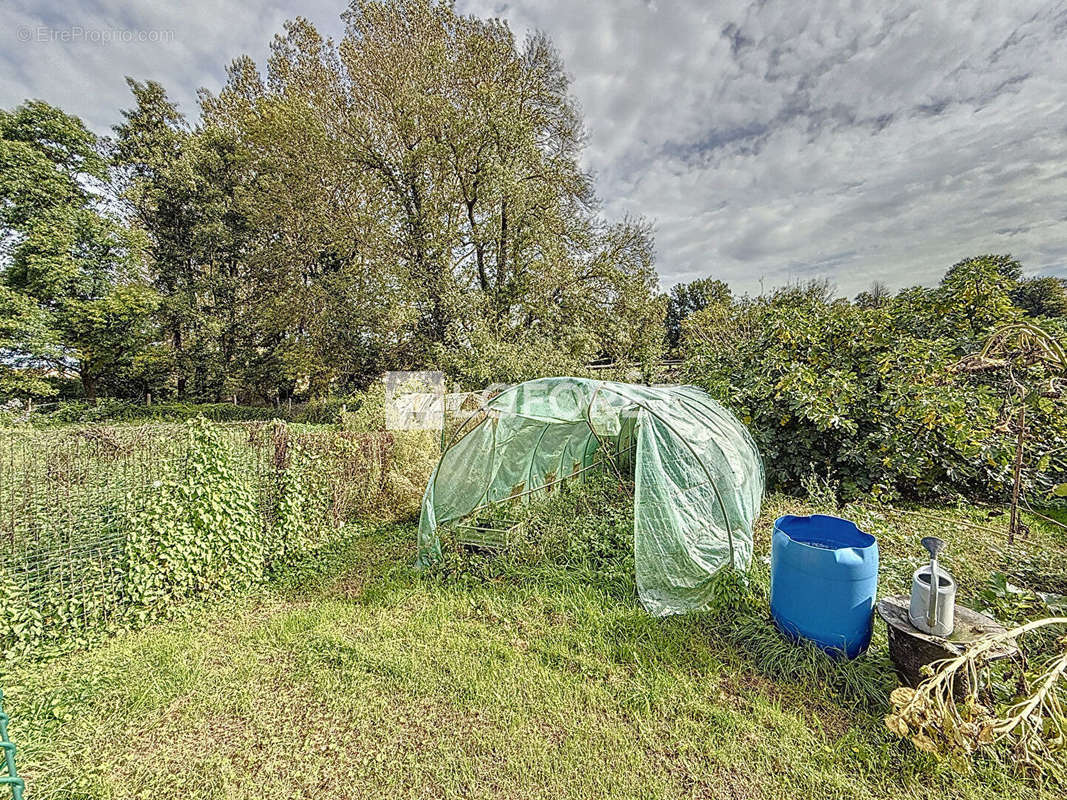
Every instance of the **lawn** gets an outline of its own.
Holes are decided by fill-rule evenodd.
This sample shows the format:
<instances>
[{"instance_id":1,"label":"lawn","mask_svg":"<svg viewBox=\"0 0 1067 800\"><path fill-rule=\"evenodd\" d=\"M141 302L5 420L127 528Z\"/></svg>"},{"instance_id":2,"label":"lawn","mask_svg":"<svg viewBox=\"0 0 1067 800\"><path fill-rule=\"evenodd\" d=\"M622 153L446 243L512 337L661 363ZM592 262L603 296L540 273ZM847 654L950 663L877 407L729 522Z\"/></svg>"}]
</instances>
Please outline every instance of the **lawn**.
<instances>
[{"instance_id":1,"label":"lawn","mask_svg":"<svg viewBox=\"0 0 1067 800\"><path fill-rule=\"evenodd\" d=\"M467 573L421 576L413 570L414 526L371 527L249 597L190 608L184 618L116 638L101 647L39 665L22 665L3 678L22 773L32 798L492 797L938 798L1039 797L1037 788L992 759L980 759L970 772L958 772L888 735L882 723L884 704L863 695L894 684L880 623L870 653L851 665L838 665L782 643L765 626L733 625L718 614L699 614L660 620L647 616L629 592L582 569L488 569L483 580ZM946 561L971 599L995 568L1018 563L1040 582L1063 574L1064 530L1035 521L1029 539L1009 553L1004 541L971 526L992 524L981 510L944 508L909 514L858 505L842 511L881 538L883 591L899 591L920 557L919 535L936 532L951 543ZM770 525L777 514L808 509L802 500L769 497L757 531L756 581L765 581Z\"/></svg>"}]
</instances>

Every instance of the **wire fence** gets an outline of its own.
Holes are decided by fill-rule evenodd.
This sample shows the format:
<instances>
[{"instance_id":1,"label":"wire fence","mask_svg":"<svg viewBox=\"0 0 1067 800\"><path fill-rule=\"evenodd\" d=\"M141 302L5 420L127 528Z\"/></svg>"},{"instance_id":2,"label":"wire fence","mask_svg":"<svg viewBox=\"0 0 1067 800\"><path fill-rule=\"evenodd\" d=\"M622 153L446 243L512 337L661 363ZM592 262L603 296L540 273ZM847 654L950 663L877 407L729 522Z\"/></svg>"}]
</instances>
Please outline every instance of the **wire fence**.
<instances>
[{"instance_id":1,"label":"wire fence","mask_svg":"<svg viewBox=\"0 0 1067 800\"><path fill-rule=\"evenodd\" d=\"M125 547L142 505L161 484L185 477L191 447L186 424L152 424L143 426L82 426L49 429L15 428L0 430L0 563L0 639L6 643L62 640L76 644L122 622ZM280 423L214 423L215 432L241 475L253 484L263 536L287 544L270 550L275 558L324 543L352 520L391 520L415 514L424 484L439 452L436 434L424 432L351 433L332 428L302 429ZM284 492L292 492L298 475L300 492L316 500L302 503L301 542L294 542L290 516L280 522L279 505Z\"/></svg>"}]
</instances>

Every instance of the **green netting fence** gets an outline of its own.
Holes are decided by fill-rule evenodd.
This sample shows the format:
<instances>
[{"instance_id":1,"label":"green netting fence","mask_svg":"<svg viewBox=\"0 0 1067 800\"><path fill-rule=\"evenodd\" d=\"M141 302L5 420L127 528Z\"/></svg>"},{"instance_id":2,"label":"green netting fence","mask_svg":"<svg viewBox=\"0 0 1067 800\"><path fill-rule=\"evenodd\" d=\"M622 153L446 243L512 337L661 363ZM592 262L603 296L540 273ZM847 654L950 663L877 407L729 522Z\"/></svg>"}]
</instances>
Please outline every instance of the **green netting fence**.
<instances>
[{"instance_id":1,"label":"green netting fence","mask_svg":"<svg viewBox=\"0 0 1067 800\"><path fill-rule=\"evenodd\" d=\"M3 759L0 763L0 785L10 788L13 800L22 800L25 787L24 780L18 775L15 760L15 745L10 739L8 732L8 726L9 718L4 709L3 701L4 697L0 689L0 746L3 750Z\"/></svg>"}]
</instances>

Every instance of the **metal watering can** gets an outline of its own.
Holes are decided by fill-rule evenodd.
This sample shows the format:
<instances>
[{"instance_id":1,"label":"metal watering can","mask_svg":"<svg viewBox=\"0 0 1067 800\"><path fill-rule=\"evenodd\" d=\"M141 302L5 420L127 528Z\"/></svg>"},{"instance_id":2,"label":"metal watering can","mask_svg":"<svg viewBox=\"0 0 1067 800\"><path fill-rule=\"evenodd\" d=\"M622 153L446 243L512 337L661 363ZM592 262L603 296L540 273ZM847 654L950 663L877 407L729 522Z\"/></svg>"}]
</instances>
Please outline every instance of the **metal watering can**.
<instances>
[{"instance_id":1,"label":"metal watering can","mask_svg":"<svg viewBox=\"0 0 1067 800\"><path fill-rule=\"evenodd\" d=\"M951 575L939 567L937 559L939 554L945 547L945 542L937 537L925 537L920 541L930 554L930 563L919 568L913 574L909 611L909 621L918 629L928 634L945 638L952 634L954 627L954 609L956 590L956 584Z\"/></svg>"}]
</instances>

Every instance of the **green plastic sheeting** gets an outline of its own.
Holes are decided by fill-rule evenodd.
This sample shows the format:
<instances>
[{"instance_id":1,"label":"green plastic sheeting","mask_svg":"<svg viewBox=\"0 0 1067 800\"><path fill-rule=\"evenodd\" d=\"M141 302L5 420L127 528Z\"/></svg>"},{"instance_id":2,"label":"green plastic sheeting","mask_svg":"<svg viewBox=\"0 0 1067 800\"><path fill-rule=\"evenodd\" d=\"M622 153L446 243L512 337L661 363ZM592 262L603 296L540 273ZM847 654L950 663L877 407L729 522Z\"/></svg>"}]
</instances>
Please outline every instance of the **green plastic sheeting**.
<instances>
[{"instance_id":1,"label":"green plastic sheeting","mask_svg":"<svg viewBox=\"0 0 1067 800\"><path fill-rule=\"evenodd\" d=\"M711 576L724 565L746 568L752 554L752 525L759 512L764 486L764 467L752 437L736 417L704 392L691 386L653 387L577 378L544 378L512 386L487 403L475 426L464 425L444 452L426 488L422 504L418 538L418 565L426 568L442 556L437 526L466 517L486 506L520 497L529 499L609 454L619 469L632 464L635 496L634 543L637 588L640 600L649 613L659 616L707 608L711 598ZM628 463L627 456L636 440L636 458Z\"/></svg>"}]
</instances>

